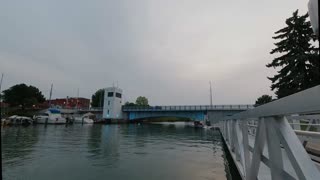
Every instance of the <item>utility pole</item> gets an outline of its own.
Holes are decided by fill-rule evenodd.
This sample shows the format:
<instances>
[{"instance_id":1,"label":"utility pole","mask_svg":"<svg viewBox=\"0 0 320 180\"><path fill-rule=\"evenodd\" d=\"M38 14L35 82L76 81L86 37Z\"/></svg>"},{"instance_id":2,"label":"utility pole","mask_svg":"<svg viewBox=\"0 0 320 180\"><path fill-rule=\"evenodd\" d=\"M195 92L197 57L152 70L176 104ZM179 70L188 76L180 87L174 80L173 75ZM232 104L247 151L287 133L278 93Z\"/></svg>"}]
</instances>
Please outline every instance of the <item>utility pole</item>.
<instances>
[{"instance_id":1,"label":"utility pole","mask_svg":"<svg viewBox=\"0 0 320 180\"><path fill-rule=\"evenodd\" d=\"M2 72L1 76L0 87L0 94L1 92L1 88L3 80L4 74Z\"/></svg>"},{"instance_id":2,"label":"utility pole","mask_svg":"<svg viewBox=\"0 0 320 180\"><path fill-rule=\"evenodd\" d=\"M2 93L1 95L2 91L1 90L3 79L4 74L2 72L1 76L0 85L0 121L2 118Z\"/></svg>"},{"instance_id":3,"label":"utility pole","mask_svg":"<svg viewBox=\"0 0 320 180\"><path fill-rule=\"evenodd\" d=\"M212 103L212 88L211 81L209 81L210 87L210 106L211 108L213 104Z\"/></svg>"}]
</instances>

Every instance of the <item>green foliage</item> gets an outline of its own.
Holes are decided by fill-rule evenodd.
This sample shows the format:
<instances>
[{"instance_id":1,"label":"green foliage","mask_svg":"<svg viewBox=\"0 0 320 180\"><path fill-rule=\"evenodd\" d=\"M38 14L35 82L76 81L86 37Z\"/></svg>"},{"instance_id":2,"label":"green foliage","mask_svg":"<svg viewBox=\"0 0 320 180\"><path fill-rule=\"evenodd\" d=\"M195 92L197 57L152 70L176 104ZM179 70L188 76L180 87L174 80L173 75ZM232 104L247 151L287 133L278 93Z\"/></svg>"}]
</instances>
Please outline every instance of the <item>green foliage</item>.
<instances>
[{"instance_id":1,"label":"green foliage","mask_svg":"<svg viewBox=\"0 0 320 180\"><path fill-rule=\"evenodd\" d=\"M263 95L257 99L255 103L255 106L260 106L260 105L268 103L272 101L272 96L268 95Z\"/></svg>"},{"instance_id":2,"label":"green foliage","mask_svg":"<svg viewBox=\"0 0 320 180\"><path fill-rule=\"evenodd\" d=\"M28 86L25 84L17 84L19 85L15 85L4 91L3 92L3 98L4 102L8 103L11 107L18 106L26 107L30 107L36 104L44 102L45 100L44 96L42 94L39 89L33 86Z\"/></svg>"},{"instance_id":3,"label":"green foliage","mask_svg":"<svg viewBox=\"0 0 320 180\"><path fill-rule=\"evenodd\" d=\"M143 96L139 96L136 100L136 105L141 106L149 106L148 101L148 99L147 98Z\"/></svg>"},{"instance_id":4,"label":"green foliage","mask_svg":"<svg viewBox=\"0 0 320 180\"><path fill-rule=\"evenodd\" d=\"M126 101L125 106L135 106L136 104L132 102L127 102Z\"/></svg>"},{"instance_id":5,"label":"green foliage","mask_svg":"<svg viewBox=\"0 0 320 180\"><path fill-rule=\"evenodd\" d=\"M105 93L104 89L100 89L98 90L92 95L91 104L92 107L103 107L104 103L104 91Z\"/></svg>"},{"instance_id":6,"label":"green foliage","mask_svg":"<svg viewBox=\"0 0 320 180\"><path fill-rule=\"evenodd\" d=\"M279 54L279 57L277 57L270 63L266 65L267 67L280 68L280 69L276 75L272 77L268 77L272 82L271 89L276 90L275 93L279 99L280 98L284 97L314 86L320 84L319 63L319 49L312 45L312 41L316 41L316 36L314 35L311 26L310 21L307 21L308 14L301 16L298 15L298 10L296 10L291 17L286 20L286 27L275 32L276 36L272 38L280 41L275 43L276 48L271 51L270 54Z\"/></svg>"}]
</instances>

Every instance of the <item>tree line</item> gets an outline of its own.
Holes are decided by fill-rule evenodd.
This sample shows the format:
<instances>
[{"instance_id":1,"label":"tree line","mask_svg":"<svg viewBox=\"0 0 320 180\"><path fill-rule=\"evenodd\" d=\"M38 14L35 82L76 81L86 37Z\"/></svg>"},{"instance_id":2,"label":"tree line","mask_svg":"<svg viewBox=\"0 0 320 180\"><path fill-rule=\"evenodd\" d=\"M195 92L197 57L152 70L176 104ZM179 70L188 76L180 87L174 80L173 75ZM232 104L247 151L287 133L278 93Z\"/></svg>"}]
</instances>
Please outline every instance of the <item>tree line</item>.
<instances>
[{"instance_id":1,"label":"tree line","mask_svg":"<svg viewBox=\"0 0 320 180\"><path fill-rule=\"evenodd\" d=\"M19 106L22 108L26 108L31 107L40 103L43 103L45 100L45 98L41 91L36 87L31 85L27 85L23 83L22 84L18 84L13 86L8 89L3 91L1 95L1 100L2 98L3 102L8 103L11 107L15 107Z\"/></svg>"},{"instance_id":2,"label":"tree line","mask_svg":"<svg viewBox=\"0 0 320 180\"><path fill-rule=\"evenodd\" d=\"M8 89L4 90L0 95L1 100L6 103L13 107L29 108L39 104L45 102L46 99L42 93L37 87L30 85L29 86L23 83L12 86ZM91 106L94 107L103 107L104 99L104 89L99 89L92 95L91 100ZM148 100L145 96L140 96L136 99L135 103L131 102L126 102L125 105L130 106L149 106Z\"/></svg>"},{"instance_id":3,"label":"tree line","mask_svg":"<svg viewBox=\"0 0 320 180\"><path fill-rule=\"evenodd\" d=\"M104 103L104 96L105 92L104 89L99 89L92 95L91 100L91 107L103 107ZM134 104L134 102L126 102L125 105L128 106L149 106L149 103L147 98L143 96L138 96Z\"/></svg>"}]
</instances>

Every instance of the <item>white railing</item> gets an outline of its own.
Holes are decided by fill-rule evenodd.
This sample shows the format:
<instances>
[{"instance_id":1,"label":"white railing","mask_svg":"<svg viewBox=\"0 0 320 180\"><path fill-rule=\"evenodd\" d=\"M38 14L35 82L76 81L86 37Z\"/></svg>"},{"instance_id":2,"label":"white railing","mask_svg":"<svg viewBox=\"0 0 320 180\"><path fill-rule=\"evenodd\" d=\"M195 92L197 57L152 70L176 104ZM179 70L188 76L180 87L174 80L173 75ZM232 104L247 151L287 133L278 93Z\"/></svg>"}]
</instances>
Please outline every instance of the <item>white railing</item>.
<instances>
[{"instance_id":1,"label":"white railing","mask_svg":"<svg viewBox=\"0 0 320 180\"><path fill-rule=\"evenodd\" d=\"M320 179L320 171L317 169L316 162L312 161L308 153L307 153L297 135L316 138L320 137L318 132L301 131L301 129L295 130L291 127L295 125L293 121L290 125L287 117L293 115L298 116L312 114L320 114L320 86L306 90L253 109L236 114L220 122L220 130L228 148L242 178L247 180L260 179Z\"/></svg>"}]
</instances>

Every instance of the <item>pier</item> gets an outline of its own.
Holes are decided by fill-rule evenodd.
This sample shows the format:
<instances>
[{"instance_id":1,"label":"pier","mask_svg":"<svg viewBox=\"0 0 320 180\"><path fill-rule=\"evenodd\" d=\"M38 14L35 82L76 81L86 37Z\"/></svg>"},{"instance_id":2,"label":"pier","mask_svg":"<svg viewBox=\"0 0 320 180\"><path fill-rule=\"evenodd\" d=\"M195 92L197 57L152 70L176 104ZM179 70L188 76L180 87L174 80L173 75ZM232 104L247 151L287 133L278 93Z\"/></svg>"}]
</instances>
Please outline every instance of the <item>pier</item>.
<instances>
[{"instance_id":1,"label":"pier","mask_svg":"<svg viewBox=\"0 0 320 180\"><path fill-rule=\"evenodd\" d=\"M243 180L264 179L297 179L312 180L319 179L320 175L320 170L319 157L309 154L304 147L309 142L315 144L316 146L320 144L320 132L309 131L311 126L315 126L319 131L319 116L312 116L320 113L320 85L275 101L255 108L251 110L245 111L226 118L219 122L220 131L235 164ZM305 120L311 115L307 124L299 123L300 120ZM300 125L306 125L306 129L302 130Z\"/></svg>"}]
</instances>

